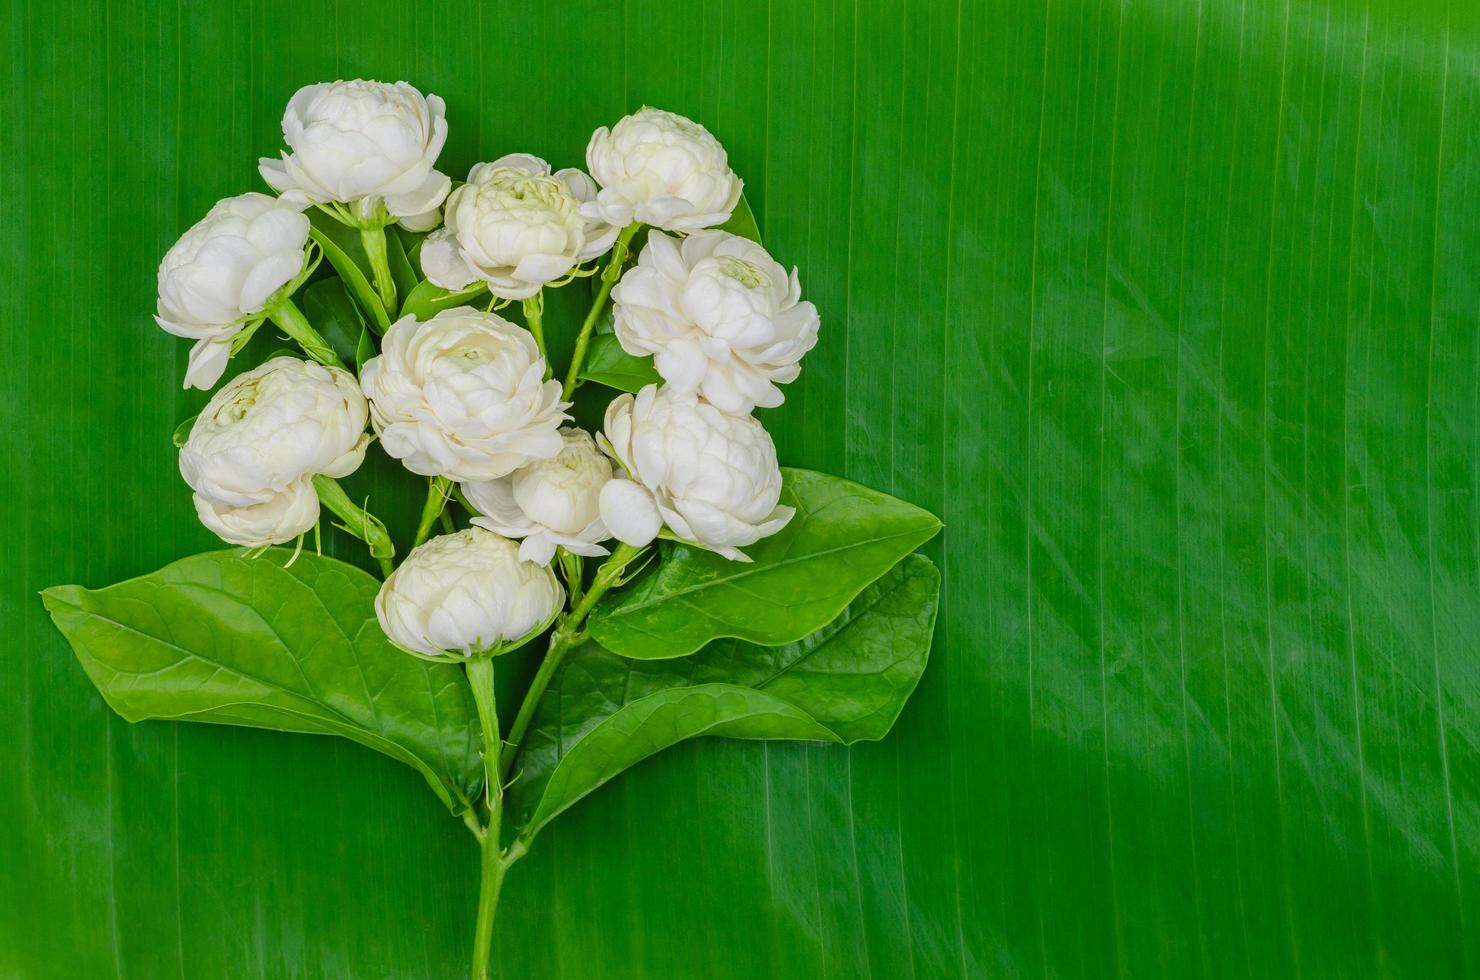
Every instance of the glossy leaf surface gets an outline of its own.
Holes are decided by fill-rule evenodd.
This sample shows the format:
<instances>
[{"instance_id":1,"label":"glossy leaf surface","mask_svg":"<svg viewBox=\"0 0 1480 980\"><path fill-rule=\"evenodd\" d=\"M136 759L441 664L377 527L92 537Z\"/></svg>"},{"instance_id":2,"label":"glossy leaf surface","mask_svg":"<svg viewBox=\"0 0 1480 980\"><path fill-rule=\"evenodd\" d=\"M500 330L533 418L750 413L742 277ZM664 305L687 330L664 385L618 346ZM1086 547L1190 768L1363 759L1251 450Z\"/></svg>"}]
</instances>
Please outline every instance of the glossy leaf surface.
<instances>
[{"instance_id":1,"label":"glossy leaf surface","mask_svg":"<svg viewBox=\"0 0 1480 980\"><path fill-rule=\"evenodd\" d=\"M488 299L486 288L481 282L461 291L451 292L427 280L422 280L402 301L401 316L413 315L419 320L429 319L437 313L445 310L467 305L480 305L480 301Z\"/></svg>"},{"instance_id":2,"label":"glossy leaf surface","mask_svg":"<svg viewBox=\"0 0 1480 980\"><path fill-rule=\"evenodd\" d=\"M792 739L853 742L884 737L925 669L937 607L941 576L927 558L913 554L861 593L835 621L798 642L779 647L762 647L735 640L719 640L693 656L671 661L637 661L615 655L592 642L570 654L548 690L518 762L512 801L515 817L531 836L562 811L633 764L684 739L705 735L761 740Z\"/></svg>"},{"instance_id":3,"label":"glossy leaf surface","mask_svg":"<svg viewBox=\"0 0 1480 980\"><path fill-rule=\"evenodd\" d=\"M654 659L683 656L720 637L735 637L770 646L793 642L829 623L863 588L940 530L940 520L914 505L839 478L802 469L783 469L781 504L795 508L796 514L782 531L744 549L751 562L733 562L705 550L679 544L664 547L662 560L625 589L608 594L589 619L591 636L612 651L631 658Z\"/></svg>"},{"instance_id":4,"label":"glossy leaf surface","mask_svg":"<svg viewBox=\"0 0 1480 980\"><path fill-rule=\"evenodd\" d=\"M414 767L454 812L466 811L482 785L479 729L466 682L457 667L429 663L397 651L382 634L371 607L380 583L366 573L337 561L307 555L272 549L254 560L232 550L189 557L151 574L97 590L58 585L42 593L46 608L109 705L127 720L183 720L346 737Z\"/></svg>"},{"instance_id":5,"label":"glossy leaf surface","mask_svg":"<svg viewBox=\"0 0 1480 980\"><path fill-rule=\"evenodd\" d=\"M651 357L638 357L625 353L614 334L602 333L595 336L591 343L579 376L584 380L591 381L626 392L636 392L648 384L658 384L662 382Z\"/></svg>"}]
</instances>

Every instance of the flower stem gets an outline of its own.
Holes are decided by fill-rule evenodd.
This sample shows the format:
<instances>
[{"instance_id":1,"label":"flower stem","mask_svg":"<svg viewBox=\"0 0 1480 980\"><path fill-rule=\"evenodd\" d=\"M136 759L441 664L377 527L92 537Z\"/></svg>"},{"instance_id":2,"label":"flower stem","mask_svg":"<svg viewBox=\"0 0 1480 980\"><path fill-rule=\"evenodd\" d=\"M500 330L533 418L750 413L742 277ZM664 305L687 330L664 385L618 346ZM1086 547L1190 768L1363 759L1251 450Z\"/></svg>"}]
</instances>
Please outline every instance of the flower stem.
<instances>
[{"instance_id":1,"label":"flower stem","mask_svg":"<svg viewBox=\"0 0 1480 980\"><path fill-rule=\"evenodd\" d=\"M446 477L431 477L428 482L428 492L413 541L412 547L414 548L424 543L430 535L433 526L444 512L450 494L450 482Z\"/></svg>"},{"instance_id":2,"label":"flower stem","mask_svg":"<svg viewBox=\"0 0 1480 980\"><path fill-rule=\"evenodd\" d=\"M391 560L396 552L384 523L368 511L351 500L337 481L330 477L319 474L313 477L313 485L320 502L342 520L344 529L367 544L370 553L379 563L383 577L389 577L394 567Z\"/></svg>"},{"instance_id":3,"label":"flower stem","mask_svg":"<svg viewBox=\"0 0 1480 980\"><path fill-rule=\"evenodd\" d=\"M600 598L611 588L621 581L623 571L646 550L621 543L598 570L590 589L584 594L552 634L547 652L518 711L503 749L501 778L507 780L525 734L546 688L567 653L586 639L581 627Z\"/></svg>"},{"instance_id":4,"label":"flower stem","mask_svg":"<svg viewBox=\"0 0 1480 980\"><path fill-rule=\"evenodd\" d=\"M360 227L359 232L362 245L366 252L371 265L377 291L388 317L394 321L397 300L395 283L390 270L385 236L387 232L385 227Z\"/></svg>"},{"instance_id":5,"label":"flower stem","mask_svg":"<svg viewBox=\"0 0 1480 980\"><path fill-rule=\"evenodd\" d=\"M476 916L471 975L474 980L487 980L495 915L504 877L512 859L501 849L500 840L502 823L503 791L499 768L501 746L494 688L494 669L491 656L469 660L466 670L481 725L486 784L485 791L490 817L480 841L480 893Z\"/></svg>"},{"instance_id":6,"label":"flower stem","mask_svg":"<svg viewBox=\"0 0 1480 980\"><path fill-rule=\"evenodd\" d=\"M549 379L553 373L549 361L549 356L543 329L543 293L541 289L530 297L524 300L522 306L528 328L534 337L542 357L545 361L545 378Z\"/></svg>"},{"instance_id":7,"label":"flower stem","mask_svg":"<svg viewBox=\"0 0 1480 980\"><path fill-rule=\"evenodd\" d=\"M601 276L601 284L592 305L578 334L570 366L563 386L562 399L569 400L579 382L579 373L584 361L594 327L621 272L621 268L628 256L630 242L642 225L635 222L622 229L616 240L611 257Z\"/></svg>"},{"instance_id":8,"label":"flower stem","mask_svg":"<svg viewBox=\"0 0 1480 980\"><path fill-rule=\"evenodd\" d=\"M343 363L325 339L319 334L292 300L285 297L269 311L270 318L314 360L324 365L344 368Z\"/></svg>"}]
</instances>

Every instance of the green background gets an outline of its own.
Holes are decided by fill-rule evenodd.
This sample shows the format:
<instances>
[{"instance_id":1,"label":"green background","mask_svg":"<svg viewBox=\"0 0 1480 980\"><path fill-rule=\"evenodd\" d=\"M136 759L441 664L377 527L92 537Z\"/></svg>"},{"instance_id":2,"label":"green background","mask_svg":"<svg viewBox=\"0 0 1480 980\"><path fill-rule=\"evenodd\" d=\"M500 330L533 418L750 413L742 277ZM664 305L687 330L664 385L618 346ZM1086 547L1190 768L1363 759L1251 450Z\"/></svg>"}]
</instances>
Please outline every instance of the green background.
<instances>
[{"instance_id":1,"label":"green background","mask_svg":"<svg viewBox=\"0 0 1480 980\"><path fill-rule=\"evenodd\" d=\"M178 391L186 347L150 324L156 261L216 198L256 187L255 157L276 152L281 109L296 86L337 77L404 78L448 100L447 172L517 149L578 165L590 130L648 102L693 115L725 141L777 258L796 265L823 318L822 340L770 422L785 460L857 479L931 508L948 526L926 549L947 575L933 664L890 740L853 749L700 741L643 764L560 821L509 878L496 949L502 977L1435 977L1480 975L1480 9L1462 0L1059 0L480 2L6 3L0 235L0 444L6 475L0 670L0 975L19 977L456 977L465 969L475 885L475 847L411 771L346 742L111 718L34 595L60 581L100 586L214 545L194 520L168 437L203 399ZM410 500L383 504L404 534Z\"/></svg>"}]
</instances>

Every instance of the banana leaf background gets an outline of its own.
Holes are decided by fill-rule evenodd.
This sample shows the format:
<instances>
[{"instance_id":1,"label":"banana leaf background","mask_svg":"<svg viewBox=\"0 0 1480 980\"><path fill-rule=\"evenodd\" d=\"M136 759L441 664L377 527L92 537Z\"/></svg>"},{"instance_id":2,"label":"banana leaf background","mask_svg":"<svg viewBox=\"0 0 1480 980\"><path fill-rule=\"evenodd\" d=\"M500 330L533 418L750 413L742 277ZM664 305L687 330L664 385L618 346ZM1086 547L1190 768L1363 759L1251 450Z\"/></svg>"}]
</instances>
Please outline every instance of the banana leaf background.
<instances>
[{"instance_id":1,"label":"banana leaf background","mask_svg":"<svg viewBox=\"0 0 1480 980\"><path fill-rule=\"evenodd\" d=\"M850 477L929 507L947 526L925 549L946 577L932 665L890 739L852 749L700 740L646 762L555 823L509 879L495 950L501 977L1455 977L1480 975L1480 5L1458 0L718 0L170 3L7 3L0 147L0 450L7 493L0 577L0 975L11 977L451 977L464 975L476 884L474 844L411 770L344 741L114 718L46 618L36 591L65 581L100 586L219 545L195 522L169 435L205 398L178 390L186 347L151 325L155 264L177 235L221 196L259 188L255 158L277 153L282 106L299 85L340 77L404 78L448 100L447 173L516 149L579 165L589 131L647 103L693 115L726 142L773 254L800 272L823 317L822 340L769 422L785 461ZM404 541L419 489L377 504ZM570 330L578 306L547 314Z\"/></svg>"}]
</instances>

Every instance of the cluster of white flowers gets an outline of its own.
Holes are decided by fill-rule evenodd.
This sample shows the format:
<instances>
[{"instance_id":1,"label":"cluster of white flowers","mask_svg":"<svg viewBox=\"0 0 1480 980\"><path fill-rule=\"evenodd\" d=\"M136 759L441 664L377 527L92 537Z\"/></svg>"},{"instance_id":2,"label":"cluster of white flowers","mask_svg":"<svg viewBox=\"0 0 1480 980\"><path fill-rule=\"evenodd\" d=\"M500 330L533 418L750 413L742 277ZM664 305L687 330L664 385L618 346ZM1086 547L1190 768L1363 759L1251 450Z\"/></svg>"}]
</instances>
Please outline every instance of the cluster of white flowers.
<instances>
[{"instance_id":1,"label":"cluster of white flowers","mask_svg":"<svg viewBox=\"0 0 1480 980\"><path fill-rule=\"evenodd\" d=\"M194 502L202 523L228 542L254 548L287 542L310 530L318 521L319 501L311 481L315 475L343 478L359 467L367 446L367 403L353 376L344 370L280 355L222 386L195 421L178 457L181 473L194 492Z\"/></svg>"},{"instance_id":2,"label":"cluster of white flowers","mask_svg":"<svg viewBox=\"0 0 1480 980\"><path fill-rule=\"evenodd\" d=\"M221 201L168 252L159 268L159 325L194 340L186 386L210 387L220 378L231 352L269 315L302 344L316 336L289 299L311 271L310 205L373 236L391 222L430 233L418 254L426 278L446 290L536 303L541 290L595 270L586 264L615 248L613 279L641 225L649 230L636 261L610 288L615 339L630 356L650 357L663 382L611 401L599 436L566 425L574 380L555 381L538 335L488 310L462 305L422 320L390 310L378 353L363 364L358 382L326 350L310 353L331 366L278 356L219 390L194 425L179 459L202 521L227 541L252 547L291 541L319 520L314 476L341 478L359 466L372 429L387 453L446 492L455 483L475 525L417 546L385 583L376 610L390 639L424 656L474 656L548 626L566 600L552 567L558 555L604 557L611 539L642 548L661 534L742 562L743 549L788 524L774 443L752 410L777 405L818 336L818 311L801 297L799 281L755 242L720 229L740 203L742 187L721 145L701 124L649 107L593 134L586 151L587 173L516 152L476 166L457 190L435 166L447 134L444 104L408 85L355 80L307 86L294 95L283 118L284 154L261 160L260 173L281 197L247 194Z\"/></svg>"}]
</instances>

